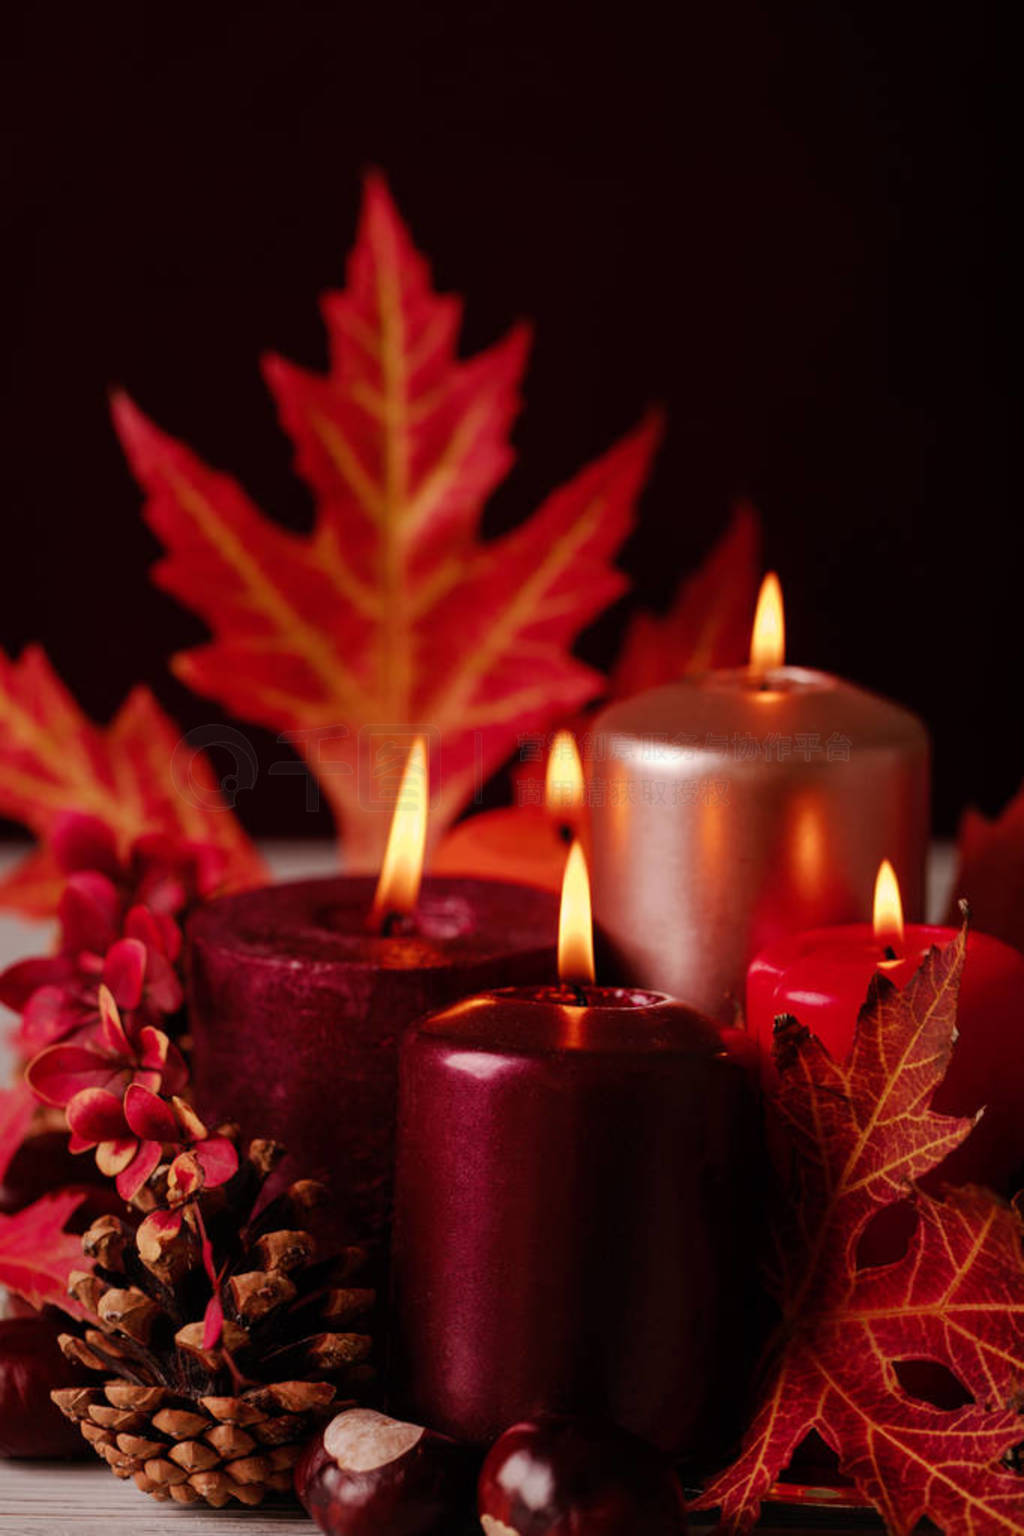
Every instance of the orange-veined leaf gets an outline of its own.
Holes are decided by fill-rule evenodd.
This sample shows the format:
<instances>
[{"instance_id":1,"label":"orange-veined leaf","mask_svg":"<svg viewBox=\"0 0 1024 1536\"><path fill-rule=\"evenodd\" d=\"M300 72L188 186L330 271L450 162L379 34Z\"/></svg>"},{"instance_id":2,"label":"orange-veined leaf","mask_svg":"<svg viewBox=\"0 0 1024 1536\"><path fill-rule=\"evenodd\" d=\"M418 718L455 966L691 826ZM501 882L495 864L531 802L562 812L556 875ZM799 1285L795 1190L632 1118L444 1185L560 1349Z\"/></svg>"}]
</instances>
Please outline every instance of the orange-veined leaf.
<instances>
[{"instance_id":1,"label":"orange-veined leaf","mask_svg":"<svg viewBox=\"0 0 1024 1536\"><path fill-rule=\"evenodd\" d=\"M501 538L480 542L484 501L512 465L508 433L517 410L528 341L522 328L472 359L455 353L461 306L455 298L437 295L380 178L369 178L346 290L323 301L330 346L330 372L316 375L272 356L264 367L283 425L296 444L296 466L315 494L317 513L311 535L292 534L265 517L235 481L208 468L180 443L160 432L123 394L114 401L114 420L133 468L147 495L146 517L167 550L154 579L205 618L213 639L175 659L177 676L242 717L287 734L318 778L338 820L352 865L376 863L383 847L402 761L413 733L426 733L432 752L433 832L436 836L515 749L517 737L563 717L601 690L602 678L569 654L576 636L626 585L611 562L629 530L658 432L650 420L549 497L531 517Z\"/></svg>"},{"instance_id":2,"label":"orange-veined leaf","mask_svg":"<svg viewBox=\"0 0 1024 1536\"><path fill-rule=\"evenodd\" d=\"M262 866L235 817L221 799L212 767L202 753L180 752L181 734L145 687L133 689L109 725L102 729L87 718L57 676L41 648L32 645L15 661L0 653L0 813L29 826L42 845L0 883L0 904L42 917L53 913L66 880L49 852L48 839L67 811L96 816L115 832L123 850L144 833L163 832L217 848L225 855L225 883L245 884L261 877Z\"/></svg>"}]
</instances>

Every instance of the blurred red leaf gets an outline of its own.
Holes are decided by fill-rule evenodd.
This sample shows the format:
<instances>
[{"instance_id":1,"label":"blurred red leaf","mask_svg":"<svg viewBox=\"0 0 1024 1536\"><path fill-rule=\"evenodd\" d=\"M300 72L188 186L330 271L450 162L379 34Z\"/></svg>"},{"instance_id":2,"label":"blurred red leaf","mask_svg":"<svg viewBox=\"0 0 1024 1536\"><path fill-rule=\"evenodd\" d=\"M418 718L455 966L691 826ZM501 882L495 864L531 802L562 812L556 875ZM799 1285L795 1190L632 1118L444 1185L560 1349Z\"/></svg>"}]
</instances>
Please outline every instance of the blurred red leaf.
<instances>
[{"instance_id":1,"label":"blurred red leaf","mask_svg":"<svg viewBox=\"0 0 1024 1536\"><path fill-rule=\"evenodd\" d=\"M954 912L958 899L966 898L970 906L973 924L981 931L991 934L1024 951L1024 790L1023 786L997 818L990 820L971 808L961 820L959 840L959 864L952 905Z\"/></svg>"},{"instance_id":2,"label":"blurred red leaf","mask_svg":"<svg viewBox=\"0 0 1024 1536\"><path fill-rule=\"evenodd\" d=\"M0 1214L0 1284L14 1291L36 1308L50 1303L78 1315L81 1309L66 1294L70 1271L90 1267L82 1252L81 1237L63 1231L68 1220L86 1197L84 1193L62 1193L48 1195L10 1216Z\"/></svg>"},{"instance_id":3,"label":"blurred red leaf","mask_svg":"<svg viewBox=\"0 0 1024 1536\"><path fill-rule=\"evenodd\" d=\"M271 356L264 372L318 508L311 535L292 534L266 518L235 481L206 467L181 444L160 432L122 395L114 403L114 419L132 467L148 495L146 518L168 551L154 578L207 621L213 640L175 658L175 672L186 684L245 718L287 733L319 780L339 822L351 866L378 862L411 732L426 731L432 749L433 833L440 834L482 782L510 756L521 733L542 730L600 691L603 679L569 655L574 638L626 585L611 561L628 532L658 432L651 420L571 480L512 532L485 543L478 538L483 504L513 462L507 435L517 411L528 337L522 327L471 360L455 356L461 302L432 292L428 266L416 251L379 176L368 182L346 290L323 300L332 361L328 376L312 374Z\"/></svg>"},{"instance_id":4,"label":"blurred red leaf","mask_svg":"<svg viewBox=\"0 0 1024 1536\"><path fill-rule=\"evenodd\" d=\"M933 950L903 992L876 975L860 1017L849 1063L841 1066L794 1018L781 1021L776 1038L779 1118L794 1160L794 1199L776 1224L776 1288L783 1314L776 1354L738 1460L707 1487L696 1508L720 1508L724 1530L748 1530L777 1477L807 1435L815 1430L837 1455L841 1469L878 1508L891 1532L908 1536L925 1516L951 1536L1024 1531L1024 1478L1002 1461L1024 1438L1020 1396L1024 1377L1024 1227L1015 1212L981 1188L956 1189L940 1202L915 1189L915 1182L970 1133L972 1121L938 1116L929 1107L953 1050L957 994L966 943L963 932L943 950ZM873 1216L910 1196L917 1222L907 1251L896 1262L857 1269L857 1244ZM972 1401L950 1411L908 1393L894 1369L900 1361L931 1362L953 1374Z\"/></svg>"},{"instance_id":5,"label":"blurred red leaf","mask_svg":"<svg viewBox=\"0 0 1024 1536\"><path fill-rule=\"evenodd\" d=\"M262 876L262 866L238 823L219 795L213 770L202 753L175 756L182 736L146 688L135 688L107 728L98 727L86 717L60 681L40 647L30 647L14 662L0 652L0 813L26 824L42 841L42 846L0 882L0 904L38 917L53 914L67 879L53 858L49 842L62 817L69 811L96 816L115 832L123 848L145 833L164 832L220 849L227 858L226 879L229 884L248 884Z\"/></svg>"},{"instance_id":6,"label":"blurred red leaf","mask_svg":"<svg viewBox=\"0 0 1024 1536\"><path fill-rule=\"evenodd\" d=\"M642 610L631 619L608 689L613 697L627 697L663 683L672 682L690 672L744 665L748 660L752 625L761 573L761 534L758 514L748 503L736 506L729 527L697 571L682 581L670 611L661 617Z\"/></svg>"},{"instance_id":7,"label":"blurred red leaf","mask_svg":"<svg viewBox=\"0 0 1024 1536\"><path fill-rule=\"evenodd\" d=\"M22 1082L11 1088L0 1091L0 1185L2 1185L11 1161L21 1145L27 1132L35 1111L37 1102L27 1083Z\"/></svg>"}]
</instances>

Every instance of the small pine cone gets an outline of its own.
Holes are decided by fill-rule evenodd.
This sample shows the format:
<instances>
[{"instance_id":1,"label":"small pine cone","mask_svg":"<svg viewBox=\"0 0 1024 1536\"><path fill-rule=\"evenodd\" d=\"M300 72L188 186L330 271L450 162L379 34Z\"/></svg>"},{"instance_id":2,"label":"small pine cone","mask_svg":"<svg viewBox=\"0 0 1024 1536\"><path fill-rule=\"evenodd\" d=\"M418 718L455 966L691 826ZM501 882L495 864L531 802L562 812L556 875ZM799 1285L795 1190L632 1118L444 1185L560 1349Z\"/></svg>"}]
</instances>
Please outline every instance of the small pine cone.
<instances>
[{"instance_id":1,"label":"small pine cone","mask_svg":"<svg viewBox=\"0 0 1024 1536\"><path fill-rule=\"evenodd\" d=\"M325 1234L323 1185L303 1180L268 1205L254 1224L250 1217L265 1178L281 1160L274 1143L256 1143L229 1184L200 1197L201 1219L186 1205L183 1220L144 1224L138 1231L110 1216L99 1219L83 1237L83 1248L94 1268L73 1273L69 1287L94 1317L60 1339L66 1355L105 1377L101 1385L55 1392L53 1399L118 1477L130 1478L156 1501L223 1507L233 1501L248 1506L291 1493L293 1468L309 1435L341 1406L364 1399L373 1386L372 1340L364 1325L375 1305L374 1292L353 1285L366 1258L361 1249L332 1250ZM220 1291L224 1316L219 1338L210 1345L204 1317L211 1294L198 1235L207 1231L222 1280ZM166 1190L166 1178L156 1177L151 1187Z\"/></svg>"},{"instance_id":2,"label":"small pine cone","mask_svg":"<svg viewBox=\"0 0 1024 1536\"><path fill-rule=\"evenodd\" d=\"M222 1507L232 1500L251 1506L290 1490L290 1475L314 1429L333 1414L338 1405L334 1388L324 1383L288 1381L247 1389L236 1396L195 1399L164 1389L111 1381L101 1388L73 1388L54 1393L56 1403L119 1478L133 1478L138 1487L157 1499ZM185 1496L175 1491L187 1487Z\"/></svg>"}]
</instances>

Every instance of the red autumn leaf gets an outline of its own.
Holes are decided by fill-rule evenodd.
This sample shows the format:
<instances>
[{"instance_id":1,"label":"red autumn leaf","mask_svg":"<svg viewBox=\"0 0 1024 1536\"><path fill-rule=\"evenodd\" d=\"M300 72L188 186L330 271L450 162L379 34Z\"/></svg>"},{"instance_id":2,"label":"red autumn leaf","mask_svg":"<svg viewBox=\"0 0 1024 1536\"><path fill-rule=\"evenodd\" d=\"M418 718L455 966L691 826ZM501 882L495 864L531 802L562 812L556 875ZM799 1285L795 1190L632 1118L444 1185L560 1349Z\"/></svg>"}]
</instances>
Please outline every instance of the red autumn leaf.
<instances>
[{"instance_id":1,"label":"red autumn leaf","mask_svg":"<svg viewBox=\"0 0 1024 1536\"><path fill-rule=\"evenodd\" d=\"M69 810L96 817L116 834L123 849L145 834L163 832L219 848L227 858L226 884L251 883L263 875L259 860L219 794L213 769L203 755L180 751L181 734L145 687L133 690L107 728L98 727L86 717L58 679L41 648L29 647L16 662L0 653L0 813L27 825L44 844L0 884L0 903L31 915L48 916L55 910L66 880L54 859L48 842Z\"/></svg>"},{"instance_id":2,"label":"red autumn leaf","mask_svg":"<svg viewBox=\"0 0 1024 1536\"><path fill-rule=\"evenodd\" d=\"M0 1215L0 1286L6 1286L37 1308L49 1303L76 1314L81 1310L66 1294L70 1271L89 1267L82 1254L81 1237L63 1231L68 1220L85 1198L85 1193L64 1193L45 1196L12 1216Z\"/></svg>"},{"instance_id":3,"label":"red autumn leaf","mask_svg":"<svg viewBox=\"0 0 1024 1536\"><path fill-rule=\"evenodd\" d=\"M794 1160L794 1200L775 1228L778 1261L776 1285L782 1316L776 1352L739 1458L709 1485L694 1507L720 1509L724 1530L749 1530L780 1472L809 1432L816 1431L838 1456L841 1469L880 1510L891 1532L907 1536L925 1516L950 1536L1024 1531L1024 1478L1002 1461L1024 1438L1020 1409L1024 1367L1024 1228L1017 1214L981 1188L956 1189L939 1202L915 1188L918 1179L970 1133L972 1121L937 1116L929 1107L954 1047L956 999L966 942L963 932L943 950L934 950L902 993L881 975L874 978L847 1064L841 1065L794 1019L781 1020L775 1042L779 1082L776 1105ZM875 1215L908 1196L917 1215L908 1249L896 1262L857 1268L858 1241ZM950 1412L911 1394L901 1383L895 1365L904 1361L932 1362L954 1376L972 1400Z\"/></svg>"},{"instance_id":4,"label":"red autumn leaf","mask_svg":"<svg viewBox=\"0 0 1024 1536\"><path fill-rule=\"evenodd\" d=\"M27 1083L23 1082L9 1089L0 1090L0 1186L2 1184L13 1157L23 1142L38 1103Z\"/></svg>"},{"instance_id":5,"label":"red autumn leaf","mask_svg":"<svg viewBox=\"0 0 1024 1536\"><path fill-rule=\"evenodd\" d=\"M114 401L114 419L129 460L148 497L146 518L168 551L154 578L207 621L213 640L175 658L175 672L186 684L245 718L287 734L318 778L339 822L350 864L372 865L379 860L411 732L425 731L433 749L433 834L443 831L481 783L511 755L520 733L543 729L600 691L602 678L568 653L574 638L626 585L611 561L628 532L658 431L651 420L549 497L531 518L503 537L480 542L482 505L513 463L508 437L528 348L523 328L467 361L455 355L461 303L431 291L429 269L412 244L380 177L369 178L346 290L323 300L332 367L325 377L270 356L264 373L318 508L311 535L292 534L265 517L235 481L208 468L178 442L160 432L122 395Z\"/></svg>"},{"instance_id":6,"label":"red autumn leaf","mask_svg":"<svg viewBox=\"0 0 1024 1536\"><path fill-rule=\"evenodd\" d=\"M970 808L961 821L959 841L959 867L954 889L954 907L958 899L966 898L970 906L973 922L979 930L996 936L1024 951L1024 789L1024 784L997 818L991 820Z\"/></svg>"},{"instance_id":7,"label":"red autumn leaf","mask_svg":"<svg viewBox=\"0 0 1024 1536\"><path fill-rule=\"evenodd\" d=\"M661 618L643 610L634 616L627 630L619 658L610 679L609 690L613 697L627 697L663 683L672 682L690 672L744 665L748 660L752 625L761 573L761 535L758 514L748 503L738 504L728 529L696 572L682 581L671 610Z\"/></svg>"}]
</instances>

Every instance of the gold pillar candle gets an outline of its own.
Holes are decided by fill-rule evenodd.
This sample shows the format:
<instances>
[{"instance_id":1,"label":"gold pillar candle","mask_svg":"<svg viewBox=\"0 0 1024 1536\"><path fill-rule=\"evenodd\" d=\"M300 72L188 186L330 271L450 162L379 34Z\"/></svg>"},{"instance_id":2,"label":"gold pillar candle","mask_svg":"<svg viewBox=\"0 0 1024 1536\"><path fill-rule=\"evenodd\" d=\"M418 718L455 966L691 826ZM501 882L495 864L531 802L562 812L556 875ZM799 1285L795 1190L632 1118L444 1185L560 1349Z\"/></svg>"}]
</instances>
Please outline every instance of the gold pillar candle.
<instances>
[{"instance_id":1,"label":"gold pillar candle","mask_svg":"<svg viewBox=\"0 0 1024 1536\"><path fill-rule=\"evenodd\" d=\"M887 857L896 869L910 914L921 917L929 820L929 742L923 723L903 708L830 675L783 664L782 599L767 577L759 605L750 667L699 674L610 706L595 722L589 791L594 910L611 980L667 992L719 1020L730 1020L743 997L747 966L754 954L787 932L862 919L870 912L877 867Z\"/></svg>"}]
</instances>

